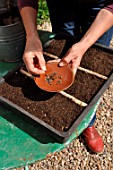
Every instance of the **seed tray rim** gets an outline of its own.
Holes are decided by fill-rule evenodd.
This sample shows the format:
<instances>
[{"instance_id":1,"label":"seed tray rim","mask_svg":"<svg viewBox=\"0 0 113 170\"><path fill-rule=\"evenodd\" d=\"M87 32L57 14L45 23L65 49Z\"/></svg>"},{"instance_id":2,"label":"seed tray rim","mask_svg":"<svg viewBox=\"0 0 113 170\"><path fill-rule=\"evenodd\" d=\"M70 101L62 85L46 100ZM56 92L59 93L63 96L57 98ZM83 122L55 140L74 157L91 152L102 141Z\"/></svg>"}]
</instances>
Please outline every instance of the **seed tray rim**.
<instances>
[{"instance_id":1,"label":"seed tray rim","mask_svg":"<svg viewBox=\"0 0 113 170\"><path fill-rule=\"evenodd\" d=\"M15 108L17 110L26 116L27 116L35 121L39 124L43 126L52 133L57 140L62 143L66 141L71 135L75 130L80 123L82 122L85 117L89 112L94 105L95 105L97 101L102 95L108 87L113 81L113 70L111 74L108 78L103 84L101 88L100 89L96 95L95 93L95 95L87 106L75 121L72 125L68 131L64 132L59 131L54 128L50 125L46 123L42 120L41 120L25 110L19 106L13 103L5 98L4 99L1 95L0 98L0 102L4 108L4 105L7 109L7 107L10 108L12 112ZM0 78L0 84L4 82L6 77L10 76L13 72L19 69L22 65L22 64L18 66L17 66L10 71L3 77ZM7 105L9 106L6 107L6 105ZM12 109L13 106L14 109ZM18 110L19 108L21 110Z\"/></svg>"}]
</instances>

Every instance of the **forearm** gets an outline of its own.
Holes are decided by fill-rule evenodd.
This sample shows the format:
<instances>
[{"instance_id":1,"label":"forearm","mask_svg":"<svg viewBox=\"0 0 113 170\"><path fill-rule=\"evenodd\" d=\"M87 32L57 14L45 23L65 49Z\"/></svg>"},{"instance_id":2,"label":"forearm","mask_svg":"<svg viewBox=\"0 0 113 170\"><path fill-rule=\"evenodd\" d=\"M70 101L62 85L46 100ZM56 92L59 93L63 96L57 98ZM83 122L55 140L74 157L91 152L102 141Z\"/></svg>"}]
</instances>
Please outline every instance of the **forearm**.
<instances>
[{"instance_id":1,"label":"forearm","mask_svg":"<svg viewBox=\"0 0 113 170\"><path fill-rule=\"evenodd\" d=\"M109 11L105 9L102 9L97 16L95 20L89 29L80 41L80 43L84 45L85 49L85 51L97 41L112 25L113 27L113 14Z\"/></svg>"},{"instance_id":2,"label":"forearm","mask_svg":"<svg viewBox=\"0 0 113 170\"><path fill-rule=\"evenodd\" d=\"M37 18L37 12L34 8L30 7L25 7L21 9L20 12L23 22L26 32L27 39L28 38L29 38L33 36L33 37L38 35L37 30L37 22L36 24Z\"/></svg>"},{"instance_id":3,"label":"forearm","mask_svg":"<svg viewBox=\"0 0 113 170\"><path fill-rule=\"evenodd\" d=\"M59 64L60 66L64 66L65 64L70 63L71 65L72 71L73 69L74 74L76 74L77 69L79 66L82 58L84 54L88 49L89 48L106 32L112 25L113 27L113 14L109 11L105 10L107 9L102 9L97 16L91 27L88 30L81 40L77 43L74 44L68 51L62 59L60 63Z\"/></svg>"},{"instance_id":4,"label":"forearm","mask_svg":"<svg viewBox=\"0 0 113 170\"><path fill-rule=\"evenodd\" d=\"M23 22L26 32L26 45L25 50L23 56L23 60L25 64L28 71L32 74L40 74L44 73L46 69L45 62L43 55L43 50L41 41L38 34L37 27L37 22L36 24L37 18L37 10L34 8L29 6L25 6L21 8L20 9L20 13L22 17ZM34 63L34 59L35 57L35 61Z\"/></svg>"}]
</instances>

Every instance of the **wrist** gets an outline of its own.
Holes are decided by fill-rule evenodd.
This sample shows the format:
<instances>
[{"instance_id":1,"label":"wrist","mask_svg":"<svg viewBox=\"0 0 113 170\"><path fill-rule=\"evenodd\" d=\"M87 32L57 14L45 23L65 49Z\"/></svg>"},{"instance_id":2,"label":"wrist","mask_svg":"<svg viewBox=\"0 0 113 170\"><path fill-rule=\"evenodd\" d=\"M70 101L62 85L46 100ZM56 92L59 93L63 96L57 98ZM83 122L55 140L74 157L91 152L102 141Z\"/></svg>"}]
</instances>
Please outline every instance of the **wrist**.
<instances>
[{"instance_id":1,"label":"wrist","mask_svg":"<svg viewBox=\"0 0 113 170\"><path fill-rule=\"evenodd\" d=\"M84 37L86 38L81 39L79 43L80 43L83 48L83 49L85 52L93 45L93 41L92 43L90 39L92 38L89 39L88 37Z\"/></svg>"},{"instance_id":2,"label":"wrist","mask_svg":"<svg viewBox=\"0 0 113 170\"><path fill-rule=\"evenodd\" d=\"M38 33L36 29L36 31L34 30L32 31L27 31L26 33L26 37L27 39L32 38L38 37Z\"/></svg>"},{"instance_id":3,"label":"wrist","mask_svg":"<svg viewBox=\"0 0 113 170\"><path fill-rule=\"evenodd\" d=\"M82 55L88 50L89 46L86 42L80 40L79 42L75 44L75 47L81 51Z\"/></svg>"},{"instance_id":4,"label":"wrist","mask_svg":"<svg viewBox=\"0 0 113 170\"><path fill-rule=\"evenodd\" d=\"M40 36L34 36L34 35L30 37L27 37L26 42L26 49L30 49L32 52L32 50L36 50L37 52L37 50L42 52L43 50L41 41L39 37Z\"/></svg>"},{"instance_id":5,"label":"wrist","mask_svg":"<svg viewBox=\"0 0 113 170\"><path fill-rule=\"evenodd\" d=\"M27 42L28 41L33 41L31 40L36 41L40 42L40 38L38 34L39 33L33 33L31 34L27 34L26 37Z\"/></svg>"}]
</instances>

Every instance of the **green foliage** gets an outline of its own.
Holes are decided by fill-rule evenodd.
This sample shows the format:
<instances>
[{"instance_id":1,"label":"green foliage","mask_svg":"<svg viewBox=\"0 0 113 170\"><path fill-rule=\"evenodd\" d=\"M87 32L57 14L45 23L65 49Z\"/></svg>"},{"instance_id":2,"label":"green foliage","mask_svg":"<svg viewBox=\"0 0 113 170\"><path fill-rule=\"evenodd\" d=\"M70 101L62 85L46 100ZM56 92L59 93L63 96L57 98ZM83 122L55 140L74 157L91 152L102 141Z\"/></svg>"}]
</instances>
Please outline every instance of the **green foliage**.
<instances>
[{"instance_id":1,"label":"green foliage","mask_svg":"<svg viewBox=\"0 0 113 170\"><path fill-rule=\"evenodd\" d=\"M39 0L38 5L38 11L37 20L37 24L42 25L45 21L49 22L49 13L47 5L46 0Z\"/></svg>"}]
</instances>

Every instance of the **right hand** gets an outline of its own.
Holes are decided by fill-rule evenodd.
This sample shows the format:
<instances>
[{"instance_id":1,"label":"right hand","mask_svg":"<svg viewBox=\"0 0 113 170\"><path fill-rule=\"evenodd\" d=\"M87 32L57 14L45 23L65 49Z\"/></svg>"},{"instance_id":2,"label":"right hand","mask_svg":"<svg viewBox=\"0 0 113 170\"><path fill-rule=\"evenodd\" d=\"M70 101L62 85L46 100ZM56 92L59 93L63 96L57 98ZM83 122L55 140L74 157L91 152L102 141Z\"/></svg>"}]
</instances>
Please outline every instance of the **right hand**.
<instances>
[{"instance_id":1,"label":"right hand","mask_svg":"<svg viewBox=\"0 0 113 170\"><path fill-rule=\"evenodd\" d=\"M72 46L67 52L64 57L63 57L59 63L59 66L63 66L67 64L69 64L72 70L74 75L76 75L77 70L79 66L83 56L85 53L87 49L87 46L81 42L77 42L79 43L76 43L73 45Z\"/></svg>"},{"instance_id":2,"label":"right hand","mask_svg":"<svg viewBox=\"0 0 113 170\"><path fill-rule=\"evenodd\" d=\"M43 74L46 70L45 59L44 61L42 46L40 39L37 37L33 37L35 36L28 38L26 42L26 45L23 57L23 60L29 73L36 75L37 74Z\"/></svg>"}]
</instances>

